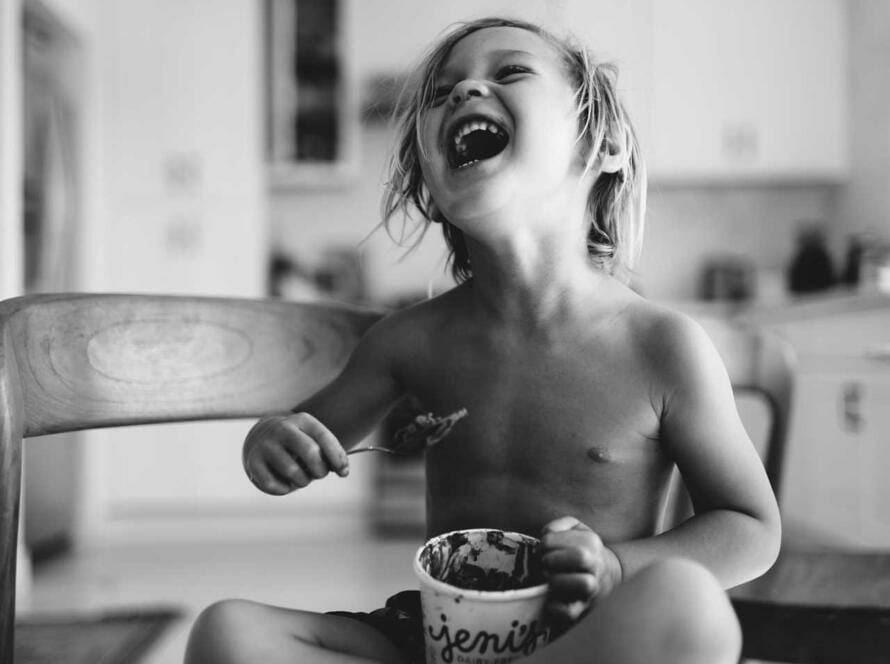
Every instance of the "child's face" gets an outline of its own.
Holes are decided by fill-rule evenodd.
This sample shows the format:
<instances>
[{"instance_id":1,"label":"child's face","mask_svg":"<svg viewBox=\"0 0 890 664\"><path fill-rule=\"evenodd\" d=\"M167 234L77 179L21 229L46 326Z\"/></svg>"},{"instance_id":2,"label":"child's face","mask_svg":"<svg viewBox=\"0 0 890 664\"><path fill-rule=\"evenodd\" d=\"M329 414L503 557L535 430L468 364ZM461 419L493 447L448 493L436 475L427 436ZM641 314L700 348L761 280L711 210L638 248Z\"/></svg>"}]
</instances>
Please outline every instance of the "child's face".
<instances>
[{"instance_id":1,"label":"child's face","mask_svg":"<svg viewBox=\"0 0 890 664\"><path fill-rule=\"evenodd\" d=\"M516 212L534 210L545 205L559 205L556 197L570 186L578 186L582 165L577 137L578 127L573 91L565 71L565 65L554 47L536 34L519 28L497 26L472 33L454 45L435 82L437 95L432 107L421 113L420 134L426 156L421 162L425 181L439 209L453 223L463 228L463 220L503 211L515 219Z\"/></svg>"}]
</instances>

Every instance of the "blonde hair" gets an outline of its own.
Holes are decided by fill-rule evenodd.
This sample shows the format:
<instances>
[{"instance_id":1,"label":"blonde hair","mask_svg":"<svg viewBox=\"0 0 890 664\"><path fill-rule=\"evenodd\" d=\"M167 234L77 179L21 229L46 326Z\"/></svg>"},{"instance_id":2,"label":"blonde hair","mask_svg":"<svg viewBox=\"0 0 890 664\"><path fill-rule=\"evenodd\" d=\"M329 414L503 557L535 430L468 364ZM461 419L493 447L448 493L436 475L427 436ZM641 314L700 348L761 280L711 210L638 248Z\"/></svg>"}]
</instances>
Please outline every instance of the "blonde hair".
<instances>
[{"instance_id":1,"label":"blonde hair","mask_svg":"<svg viewBox=\"0 0 890 664\"><path fill-rule=\"evenodd\" d=\"M588 197L589 223L587 237L587 252L596 266L624 282L629 282L641 248L646 204L646 174L638 142L627 112L616 93L617 70L612 64L596 64L591 54L572 40L559 38L543 28L521 20L493 17L462 23L448 33L427 53L406 83L395 110L396 139L388 170L389 177L382 201L382 222L392 238L391 220L400 212L406 220L414 208L425 218L417 244L432 222L441 223L448 248L452 274L458 283L472 277L472 266L462 231L448 221L436 206L421 172L422 146L419 136L421 114L432 105L437 77L454 46L465 37L479 30L495 27L514 27L534 33L553 46L563 59L574 94L579 124L578 140L588 149L584 173L600 168ZM602 156L613 150L626 156L614 172L601 170Z\"/></svg>"}]
</instances>

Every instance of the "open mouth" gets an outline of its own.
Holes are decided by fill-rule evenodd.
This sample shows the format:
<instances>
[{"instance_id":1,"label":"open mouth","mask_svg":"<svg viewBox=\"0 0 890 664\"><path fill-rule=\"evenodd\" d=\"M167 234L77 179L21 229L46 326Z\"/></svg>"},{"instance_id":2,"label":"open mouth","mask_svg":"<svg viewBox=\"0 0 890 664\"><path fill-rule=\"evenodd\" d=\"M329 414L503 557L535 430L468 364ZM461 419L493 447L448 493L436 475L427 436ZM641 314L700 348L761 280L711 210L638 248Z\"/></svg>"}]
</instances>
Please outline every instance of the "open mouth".
<instances>
[{"instance_id":1,"label":"open mouth","mask_svg":"<svg viewBox=\"0 0 890 664\"><path fill-rule=\"evenodd\" d=\"M451 138L448 143L447 157L451 168L458 169L467 167L500 154L506 147L509 141L509 137L506 131L498 124L491 120L477 116L468 118L456 124L451 131Z\"/></svg>"}]
</instances>

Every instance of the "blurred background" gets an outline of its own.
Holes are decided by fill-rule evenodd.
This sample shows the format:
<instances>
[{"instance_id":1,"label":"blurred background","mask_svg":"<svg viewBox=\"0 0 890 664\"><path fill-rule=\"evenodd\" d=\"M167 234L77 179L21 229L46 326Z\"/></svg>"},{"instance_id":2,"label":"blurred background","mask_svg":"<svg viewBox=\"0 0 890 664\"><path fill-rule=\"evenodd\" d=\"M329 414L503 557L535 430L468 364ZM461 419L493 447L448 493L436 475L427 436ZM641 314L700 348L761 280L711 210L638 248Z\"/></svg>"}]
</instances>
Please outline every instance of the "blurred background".
<instances>
[{"instance_id":1,"label":"blurred background","mask_svg":"<svg viewBox=\"0 0 890 664\"><path fill-rule=\"evenodd\" d=\"M634 287L646 296L687 309L743 318L775 329L795 343L801 362L783 506L837 539L861 546L890 546L890 494L879 471L890 463L890 142L890 4L884 0L468 0L5 0L0 7L0 295L59 290L187 293L298 299L331 298L396 307L450 287L443 243L435 227L411 253L380 229L379 203L392 133L386 118L408 67L449 23L496 12L538 21L558 32L572 31L620 70L619 85L634 120L651 175L646 240ZM327 480L284 500L257 495L240 471L240 445L249 423L169 426L161 444L143 445L157 430L102 431L30 440L26 446L24 542L36 564L115 547L240 541L283 542L353 533L365 539L422 533L423 470L415 463L396 468L358 457L349 480ZM402 234L409 245L418 235L409 223Z\"/></svg>"}]
</instances>

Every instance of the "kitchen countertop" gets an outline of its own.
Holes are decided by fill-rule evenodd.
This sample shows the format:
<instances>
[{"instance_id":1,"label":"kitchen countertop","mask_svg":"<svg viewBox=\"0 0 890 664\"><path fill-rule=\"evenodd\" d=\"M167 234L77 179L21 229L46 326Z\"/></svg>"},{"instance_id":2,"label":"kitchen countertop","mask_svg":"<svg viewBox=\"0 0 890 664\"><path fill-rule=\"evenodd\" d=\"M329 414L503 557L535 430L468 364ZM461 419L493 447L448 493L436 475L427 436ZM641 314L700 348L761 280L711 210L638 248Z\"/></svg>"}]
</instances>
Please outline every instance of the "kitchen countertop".
<instances>
[{"instance_id":1,"label":"kitchen countertop","mask_svg":"<svg viewBox=\"0 0 890 664\"><path fill-rule=\"evenodd\" d=\"M799 368L824 371L837 370L871 372L886 372L890 364L890 293L870 293L848 292L838 290L822 294L788 298L782 302L768 303L755 301L743 303L692 301L664 302L669 306L703 322L709 318L724 319L746 325L762 326L773 330L793 345Z\"/></svg>"},{"instance_id":2,"label":"kitchen countertop","mask_svg":"<svg viewBox=\"0 0 890 664\"><path fill-rule=\"evenodd\" d=\"M682 301L664 301L665 305L693 316L705 316L737 319L759 324L779 324L817 318L830 318L862 313L877 312L882 310L890 311L890 293L875 292L867 293L839 290L833 290L824 293L802 296L790 296L785 300L777 302L762 302L757 300L738 303L696 300Z\"/></svg>"},{"instance_id":3,"label":"kitchen countertop","mask_svg":"<svg viewBox=\"0 0 890 664\"><path fill-rule=\"evenodd\" d=\"M890 293L874 292L870 293L836 290L823 294L793 297L782 303L770 304L753 303L740 312L748 320L759 323L772 324L816 318L837 317L846 315L873 312L884 310L890 311Z\"/></svg>"}]
</instances>

